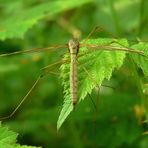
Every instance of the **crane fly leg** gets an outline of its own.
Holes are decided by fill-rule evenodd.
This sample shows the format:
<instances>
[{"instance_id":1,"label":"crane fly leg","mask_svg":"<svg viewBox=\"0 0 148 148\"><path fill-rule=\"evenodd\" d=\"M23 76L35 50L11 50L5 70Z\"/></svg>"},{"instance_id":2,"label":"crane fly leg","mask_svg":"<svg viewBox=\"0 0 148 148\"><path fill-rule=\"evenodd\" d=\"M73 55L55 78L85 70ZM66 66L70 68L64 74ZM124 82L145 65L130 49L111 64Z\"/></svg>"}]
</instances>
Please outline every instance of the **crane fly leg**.
<instances>
[{"instance_id":1,"label":"crane fly leg","mask_svg":"<svg viewBox=\"0 0 148 148\"><path fill-rule=\"evenodd\" d=\"M91 36L95 33L93 32L96 32L99 28L99 26L95 26L97 27L94 27L91 31L83 41L84 44L90 37Z\"/></svg>"},{"instance_id":2,"label":"crane fly leg","mask_svg":"<svg viewBox=\"0 0 148 148\"><path fill-rule=\"evenodd\" d=\"M54 74L58 75L56 73L49 70L47 71L48 68L50 67L50 68L63 62L64 61L59 61L53 64L51 64L41 69L42 70L43 70L42 74L40 75L29 90L26 95L22 98L20 102L15 108L8 116L0 117L0 120L3 120L11 118L17 111L26 100L29 96L31 93L35 88L41 79L46 75L48 74L46 73Z\"/></svg>"},{"instance_id":3,"label":"crane fly leg","mask_svg":"<svg viewBox=\"0 0 148 148\"><path fill-rule=\"evenodd\" d=\"M34 83L33 85L27 93L23 98L19 104L17 106L10 114L10 115L4 117L0 117L0 120L3 120L11 118L16 112L24 102L28 97L34 89L39 82L40 80L43 76L44 75L40 75Z\"/></svg>"}]
</instances>

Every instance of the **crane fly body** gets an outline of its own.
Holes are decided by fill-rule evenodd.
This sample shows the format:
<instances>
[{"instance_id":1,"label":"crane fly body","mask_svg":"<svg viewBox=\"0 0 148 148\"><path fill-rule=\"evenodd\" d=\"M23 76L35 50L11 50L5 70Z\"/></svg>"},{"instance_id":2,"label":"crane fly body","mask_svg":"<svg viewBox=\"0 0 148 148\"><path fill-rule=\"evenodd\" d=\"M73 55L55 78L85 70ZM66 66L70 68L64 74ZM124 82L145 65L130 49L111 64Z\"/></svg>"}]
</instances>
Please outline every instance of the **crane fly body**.
<instances>
[{"instance_id":1,"label":"crane fly body","mask_svg":"<svg viewBox=\"0 0 148 148\"><path fill-rule=\"evenodd\" d=\"M76 59L79 49L79 43L78 39L74 38L70 40L69 39L68 46L70 54L70 60L71 58L70 67L70 77L69 75L70 79L70 92L72 100L73 108L74 109L76 104L77 98L77 66Z\"/></svg>"}]
</instances>

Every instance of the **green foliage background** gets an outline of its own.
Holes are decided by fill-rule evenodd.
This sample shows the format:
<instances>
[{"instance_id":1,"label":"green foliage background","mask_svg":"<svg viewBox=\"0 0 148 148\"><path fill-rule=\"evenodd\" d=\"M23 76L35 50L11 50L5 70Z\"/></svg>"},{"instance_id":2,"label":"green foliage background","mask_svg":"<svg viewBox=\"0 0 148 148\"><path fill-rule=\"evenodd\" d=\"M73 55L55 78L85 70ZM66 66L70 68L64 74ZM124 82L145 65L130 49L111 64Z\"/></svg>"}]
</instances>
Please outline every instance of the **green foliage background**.
<instances>
[{"instance_id":1,"label":"green foliage background","mask_svg":"<svg viewBox=\"0 0 148 148\"><path fill-rule=\"evenodd\" d=\"M148 89L145 84L147 83L147 71L143 72L135 66L129 55L120 70L114 72L110 81L106 80L102 83L116 88L114 89L103 87L98 95L95 89L90 95L94 100L99 97L99 103L96 104L98 110L96 111L88 96L77 106L75 111L72 112L58 132L56 130L58 117L62 108L63 100L63 88L59 76L48 75L41 80L39 84L28 99L11 119L2 122L2 126L7 126L12 130L19 133L18 142L27 145L41 146L46 148L51 147L84 147L115 148L115 147L144 148L148 148L148 136L143 134L147 129L147 125L141 123L145 118L143 111L143 105L147 110L148 104L146 98ZM106 38L127 38L131 41L138 39L147 41L148 25L148 2L145 0L68 0L34 0L30 1L24 0L0 0L0 52L4 53L27 49L50 46L56 44L66 44L74 30L82 34L82 39L86 37L91 30L97 25L104 30L93 34L93 38L105 37ZM16 106L32 85L41 72L41 68L62 59L63 54L66 52L66 49L60 49L54 52L50 52L3 57L0 58L0 116L9 114ZM58 65L53 70L60 74ZM143 63L144 69L148 69L147 65ZM135 57L135 61L140 61Z\"/></svg>"}]
</instances>

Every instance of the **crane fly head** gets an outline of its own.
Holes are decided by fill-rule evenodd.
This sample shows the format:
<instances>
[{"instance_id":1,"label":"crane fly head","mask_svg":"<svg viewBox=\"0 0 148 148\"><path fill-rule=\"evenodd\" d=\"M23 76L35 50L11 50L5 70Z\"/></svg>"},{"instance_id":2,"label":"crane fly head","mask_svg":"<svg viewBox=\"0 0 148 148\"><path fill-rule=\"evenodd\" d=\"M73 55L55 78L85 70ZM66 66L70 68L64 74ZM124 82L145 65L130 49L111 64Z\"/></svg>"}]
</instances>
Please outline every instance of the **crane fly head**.
<instances>
[{"instance_id":1,"label":"crane fly head","mask_svg":"<svg viewBox=\"0 0 148 148\"><path fill-rule=\"evenodd\" d=\"M79 50L79 42L77 38L72 38L74 39L70 39L68 43L68 47L71 54L77 54Z\"/></svg>"}]
</instances>

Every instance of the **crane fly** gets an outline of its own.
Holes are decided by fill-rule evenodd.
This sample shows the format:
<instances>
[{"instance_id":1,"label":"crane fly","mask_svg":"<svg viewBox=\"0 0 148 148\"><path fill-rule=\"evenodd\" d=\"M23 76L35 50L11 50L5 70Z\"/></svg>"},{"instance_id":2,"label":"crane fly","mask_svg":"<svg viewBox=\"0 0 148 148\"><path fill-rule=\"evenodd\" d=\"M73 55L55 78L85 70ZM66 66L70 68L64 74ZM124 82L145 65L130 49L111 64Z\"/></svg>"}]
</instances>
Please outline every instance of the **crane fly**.
<instances>
[{"instance_id":1,"label":"crane fly","mask_svg":"<svg viewBox=\"0 0 148 148\"><path fill-rule=\"evenodd\" d=\"M68 87L69 87L70 92L69 98L71 98L71 102L73 109L75 108L77 101L77 91L79 88L77 82L78 84L77 77L77 65L79 57L85 57L87 54L92 53L96 51L97 52L98 50L98 54L95 55L99 57L102 52L122 52L127 53L125 52L137 54L141 56L147 60L148 58L143 51L138 50L130 48L127 47L117 42L116 43L116 39L109 40L109 42L100 44L88 43L92 40L85 40L80 43L79 42L77 38L73 38L69 40L68 44L59 45L57 46L50 46L46 48L39 48L28 50L21 51L17 51L12 53L1 54L0 57L11 56L11 55L22 54L38 52L51 51L56 51L56 50L61 48L65 48L69 49L70 59L71 60L59 61L53 64L51 64L43 68L42 69L43 73L39 76L31 88L19 104L15 109L9 116L1 118L0 119L5 119L9 118L15 114L15 113L19 108L22 104L27 98L38 83L43 76L47 74L45 73L55 73L47 69L53 66L57 65L61 63L65 63L70 62L70 67L69 65L70 70L69 75L69 82L70 82ZM91 77L88 70L82 65L81 69L83 69L88 76ZM82 51L82 52L79 56L79 50L84 49L87 51ZM92 79L92 83L96 83L96 80Z\"/></svg>"}]
</instances>

